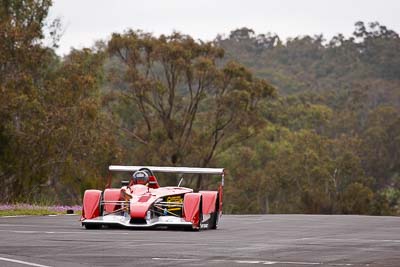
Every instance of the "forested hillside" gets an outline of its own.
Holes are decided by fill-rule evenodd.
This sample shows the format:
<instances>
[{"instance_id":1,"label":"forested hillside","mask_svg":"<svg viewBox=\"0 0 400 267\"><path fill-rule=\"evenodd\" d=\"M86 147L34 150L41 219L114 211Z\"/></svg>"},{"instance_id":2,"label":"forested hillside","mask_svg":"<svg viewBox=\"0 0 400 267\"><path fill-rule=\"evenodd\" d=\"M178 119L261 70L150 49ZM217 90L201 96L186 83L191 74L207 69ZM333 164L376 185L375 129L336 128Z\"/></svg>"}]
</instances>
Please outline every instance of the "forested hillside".
<instances>
[{"instance_id":1,"label":"forested hillside","mask_svg":"<svg viewBox=\"0 0 400 267\"><path fill-rule=\"evenodd\" d=\"M271 34L257 34L251 29L243 28L232 31L228 38L217 37L216 44L225 49L227 60L235 59L247 66L259 77L265 79L278 89L279 96L276 100L265 102L263 114L268 123L262 134L220 156L225 165L235 164L231 169L233 182L241 186L236 189L232 188L231 196L237 203L231 202L229 212L241 212L246 205L248 212L366 213L375 214L395 214L399 213L400 185L400 39L397 33L376 22L370 23L356 22L353 36L347 37L340 34L329 41L320 36L301 36L285 40ZM247 188L247 194L241 194L243 188ZM249 164L241 164L243 157ZM255 187L258 194L251 194ZM237 179L244 176L248 179Z\"/></svg>"},{"instance_id":2,"label":"forested hillside","mask_svg":"<svg viewBox=\"0 0 400 267\"><path fill-rule=\"evenodd\" d=\"M0 191L0 202L18 202L47 201L67 204L80 203L83 191L88 188L105 186L108 164L219 167L228 169L225 191L225 211L229 213L330 213L392 215L400 215L400 39L397 33L377 23L356 22L354 36L339 35L328 41L321 36L303 36L285 40L271 34L257 34L246 28L233 30L227 38L219 36L212 42L198 41L193 37L179 33L157 36L137 30L128 29L122 33L112 33L109 40L99 41L91 48L76 50L61 58L55 52L61 30L59 21L45 22L52 1L7 0L0 4ZM200 188L216 186L216 181L207 177L187 177L185 185ZM161 177L161 183L176 183L176 177Z\"/></svg>"}]
</instances>

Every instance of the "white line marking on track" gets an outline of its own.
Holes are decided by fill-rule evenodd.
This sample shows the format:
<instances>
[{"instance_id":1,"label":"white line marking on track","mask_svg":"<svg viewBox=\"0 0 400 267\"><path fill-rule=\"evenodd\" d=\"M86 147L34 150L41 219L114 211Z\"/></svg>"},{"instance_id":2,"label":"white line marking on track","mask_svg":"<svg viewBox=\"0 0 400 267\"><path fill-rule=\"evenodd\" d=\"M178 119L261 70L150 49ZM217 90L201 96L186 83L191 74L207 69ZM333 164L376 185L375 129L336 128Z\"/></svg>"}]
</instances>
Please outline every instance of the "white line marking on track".
<instances>
[{"instance_id":1,"label":"white line marking on track","mask_svg":"<svg viewBox=\"0 0 400 267\"><path fill-rule=\"evenodd\" d=\"M304 262L284 261L266 261L260 260L262 261L246 260L236 260L233 262L243 264L253 264L272 265L278 264L283 265L281 264L288 265L317 265L336 266L353 266L353 264L345 263L333 263L313 262Z\"/></svg>"},{"instance_id":2,"label":"white line marking on track","mask_svg":"<svg viewBox=\"0 0 400 267\"><path fill-rule=\"evenodd\" d=\"M201 259L191 259L185 258L187 259L183 258L152 258L152 260L172 261L198 261Z\"/></svg>"},{"instance_id":3,"label":"white line marking on track","mask_svg":"<svg viewBox=\"0 0 400 267\"><path fill-rule=\"evenodd\" d=\"M285 261L277 261L251 260L234 260L235 263L244 264L253 264L272 265L278 264L283 265L317 265L336 266L353 266L353 264L345 263L333 263L313 262L305 262ZM218 261L230 261L228 260L215 260Z\"/></svg>"},{"instance_id":4,"label":"white line marking on track","mask_svg":"<svg viewBox=\"0 0 400 267\"><path fill-rule=\"evenodd\" d=\"M262 264L265 262L263 261L247 260L237 260L234 262L242 264ZM271 264L273 264L276 262L271 262Z\"/></svg>"},{"instance_id":5,"label":"white line marking on track","mask_svg":"<svg viewBox=\"0 0 400 267\"><path fill-rule=\"evenodd\" d=\"M26 217L29 215L11 215L9 216L0 216L0 218L17 218L22 217Z\"/></svg>"},{"instance_id":6,"label":"white line marking on track","mask_svg":"<svg viewBox=\"0 0 400 267\"><path fill-rule=\"evenodd\" d=\"M368 239L350 238L317 238L312 237L308 238L294 239L294 241L323 241L342 242L374 242L372 243L381 242L387 242L400 243L400 240L392 239Z\"/></svg>"},{"instance_id":7,"label":"white line marking on track","mask_svg":"<svg viewBox=\"0 0 400 267\"><path fill-rule=\"evenodd\" d=\"M0 227L2 227L15 226L20 227L31 226L33 225L27 224L2 224L4 223L0 224Z\"/></svg>"},{"instance_id":8,"label":"white line marking on track","mask_svg":"<svg viewBox=\"0 0 400 267\"><path fill-rule=\"evenodd\" d=\"M86 231L86 230L71 232L59 231L61 232L49 231L32 231L14 230L6 230L0 229L0 232L8 232L26 234L34 234L38 233L51 234L90 234L99 233L99 231ZM100 234L105 235L127 235L131 233L121 232L103 232Z\"/></svg>"},{"instance_id":9,"label":"white line marking on track","mask_svg":"<svg viewBox=\"0 0 400 267\"><path fill-rule=\"evenodd\" d=\"M307 266L314 265L337 266L353 266L353 264L345 263L334 263L312 262L306 262L284 261L278 261L256 260L244 260L226 259L223 259L219 260L209 260L212 262L232 262L240 264L245 264L249 265L251 264L272 265L278 264L281 265L309 265ZM202 260L203 259L189 258L152 258L152 260L163 261L202 261ZM207 261L208 260L203 260L203 261Z\"/></svg>"},{"instance_id":10,"label":"white line marking on track","mask_svg":"<svg viewBox=\"0 0 400 267\"><path fill-rule=\"evenodd\" d=\"M21 233L26 234L37 233L37 231L29 231L26 230L22 231L7 231L10 232Z\"/></svg>"},{"instance_id":11,"label":"white line marking on track","mask_svg":"<svg viewBox=\"0 0 400 267\"><path fill-rule=\"evenodd\" d=\"M276 261L265 261L239 260L235 260L235 263L244 264L259 264L268 265L283 264L287 264L304 265L321 265L324 263L316 262L294 262Z\"/></svg>"},{"instance_id":12,"label":"white line marking on track","mask_svg":"<svg viewBox=\"0 0 400 267\"><path fill-rule=\"evenodd\" d=\"M309 265L330 266L352 266L355 264L345 263L340 263L320 262L310 262L282 261L278 261L258 260L249 260L229 259L222 259L218 260L209 260L211 262L233 262L238 264L251 265L276 265L274 264L287 266L292 265L298 265L296 266L304 265L311 266ZM368 264L364 264L365 266L369 266ZM159 258L162 259L167 259L165 258Z\"/></svg>"},{"instance_id":13,"label":"white line marking on track","mask_svg":"<svg viewBox=\"0 0 400 267\"><path fill-rule=\"evenodd\" d=\"M2 261L5 261L10 262L17 263L25 265L40 267L50 267L52 266L43 265L30 262L23 261L9 258L0 257L1 262Z\"/></svg>"}]
</instances>

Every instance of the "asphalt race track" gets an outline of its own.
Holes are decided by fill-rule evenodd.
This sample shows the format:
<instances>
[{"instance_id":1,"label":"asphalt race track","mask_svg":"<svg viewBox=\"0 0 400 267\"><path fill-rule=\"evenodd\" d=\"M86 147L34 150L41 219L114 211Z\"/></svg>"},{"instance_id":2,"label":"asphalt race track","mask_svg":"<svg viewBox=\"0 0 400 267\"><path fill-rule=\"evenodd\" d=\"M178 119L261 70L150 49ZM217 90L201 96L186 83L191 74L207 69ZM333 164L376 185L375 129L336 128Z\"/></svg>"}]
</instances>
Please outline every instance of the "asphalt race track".
<instances>
[{"instance_id":1,"label":"asphalt race track","mask_svg":"<svg viewBox=\"0 0 400 267\"><path fill-rule=\"evenodd\" d=\"M33 217L0 217L0 266L135 266L240 266L244 267L269 265L278 266L400 266L400 217L289 215L249 215L235 216L224 215L218 230L211 230L198 232L155 230L136 230L116 229L86 230L79 225L78 216Z\"/></svg>"}]
</instances>

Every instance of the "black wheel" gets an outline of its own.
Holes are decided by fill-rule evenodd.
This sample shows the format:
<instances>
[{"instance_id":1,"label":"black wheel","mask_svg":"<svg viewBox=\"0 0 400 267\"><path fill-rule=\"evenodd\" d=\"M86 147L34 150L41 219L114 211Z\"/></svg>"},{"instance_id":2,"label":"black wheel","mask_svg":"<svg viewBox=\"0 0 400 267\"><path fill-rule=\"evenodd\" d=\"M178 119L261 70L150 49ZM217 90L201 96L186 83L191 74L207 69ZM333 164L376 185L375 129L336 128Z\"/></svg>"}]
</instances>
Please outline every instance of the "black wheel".
<instances>
[{"instance_id":1,"label":"black wheel","mask_svg":"<svg viewBox=\"0 0 400 267\"><path fill-rule=\"evenodd\" d=\"M199 208L199 218L198 229L194 229L197 231L200 231L201 229L201 224L203 220L202 205L202 197L200 197Z\"/></svg>"},{"instance_id":2,"label":"black wheel","mask_svg":"<svg viewBox=\"0 0 400 267\"><path fill-rule=\"evenodd\" d=\"M218 205L219 207L219 199L217 196L215 211L216 212L212 213L210 220L210 227L208 228L213 229L217 229L219 216Z\"/></svg>"},{"instance_id":3,"label":"black wheel","mask_svg":"<svg viewBox=\"0 0 400 267\"><path fill-rule=\"evenodd\" d=\"M104 205L102 205L102 203L104 199L104 191L102 191L99 204L99 216L103 216L104 210Z\"/></svg>"},{"instance_id":4,"label":"black wheel","mask_svg":"<svg viewBox=\"0 0 400 267\"><path fill-rule=\"evenodd\" d=\"M100 224L84 224L84 227L88 230L92 230L99 229L103 226Z\"/></svg>"},{"instance_id":5,"label":"black wheel","mask_svg":"<svg viewBox=\"0 0 400 267\"><path fill-rule=\"evenodd\" d=\"M217 229L218 223L218 211L214 212L211 216L210 221L210 229Z\"/></svg>"}]
</instances>

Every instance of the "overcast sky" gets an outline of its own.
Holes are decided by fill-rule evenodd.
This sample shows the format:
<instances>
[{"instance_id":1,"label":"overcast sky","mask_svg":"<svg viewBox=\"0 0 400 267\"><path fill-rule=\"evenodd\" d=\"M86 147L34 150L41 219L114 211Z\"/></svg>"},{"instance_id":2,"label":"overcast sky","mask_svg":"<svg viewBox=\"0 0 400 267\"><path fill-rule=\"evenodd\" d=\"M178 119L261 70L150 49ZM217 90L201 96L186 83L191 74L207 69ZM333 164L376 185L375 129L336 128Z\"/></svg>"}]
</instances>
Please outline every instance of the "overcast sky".
<instances>
[{"instance_id":1,"label":"overcast sky","mask_svg":"<svg viewBox=\"0 0 400 267\"><path fill-rule=\"evenodd\" d=\"M192 0L141 0L54 0L54 4L50 11L50 18L61 17L64 33L57 53L62 54L68 53L71 47L79 48L92 46L95 40L109 38L112 32L122 32L128 28L139 29L156 34L168 34L175 30L188 34L197 39L212 40L219 34L228 35L230 31L240 27L248 27L253 29L258 33L276 32L283 39L300 35L313 35L323 33L328 39L339 32L348 37L353 31L355 22L360 20L366 22L377 21L391 29L400 32L400 0L291 0Z\"/></svg>"}]
</instances>

